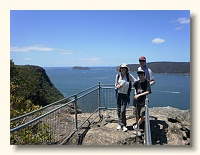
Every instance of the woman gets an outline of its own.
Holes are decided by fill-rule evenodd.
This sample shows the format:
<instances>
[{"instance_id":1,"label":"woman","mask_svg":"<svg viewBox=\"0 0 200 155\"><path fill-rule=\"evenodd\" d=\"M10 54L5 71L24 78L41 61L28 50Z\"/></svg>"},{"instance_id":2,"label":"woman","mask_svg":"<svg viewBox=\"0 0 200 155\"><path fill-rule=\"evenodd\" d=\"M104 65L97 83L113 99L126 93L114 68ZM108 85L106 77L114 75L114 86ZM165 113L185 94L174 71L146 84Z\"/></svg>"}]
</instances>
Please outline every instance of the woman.
<instances>
[{"instance_id":1,"label":"woman","mask_svg":"<svg viewBox=\"0 0 200 155\"><path fill-rule=\"evenodd\" d=\"M117 130L121 130L121 129L125 132L127 131L126 122L126 108L127 104L129 101L129 91L133 85L129 83L131 82L135 82L137 80L129 73L129 69L126 64L124 64L124 63L120 65L118 71L121 73L116 75L115 83L115 87L117 91L117 110L118 118L119 126L118 124Z\"/></svg>"}]
</instances>

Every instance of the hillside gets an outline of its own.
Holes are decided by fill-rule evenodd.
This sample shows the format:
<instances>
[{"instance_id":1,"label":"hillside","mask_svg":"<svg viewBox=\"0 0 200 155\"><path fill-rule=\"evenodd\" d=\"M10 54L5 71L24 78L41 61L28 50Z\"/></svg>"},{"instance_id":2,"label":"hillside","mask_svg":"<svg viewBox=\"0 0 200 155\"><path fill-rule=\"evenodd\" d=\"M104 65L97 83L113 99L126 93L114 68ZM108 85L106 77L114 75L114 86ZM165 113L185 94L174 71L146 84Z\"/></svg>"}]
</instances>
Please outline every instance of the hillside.
<instances>
[{"instance_id":1,"label":"hillside","mask_svg":"<svg viewBox=\"0 0 200 155\"><path fill-rule=\"evenodd\" d=\"M153 72L154 73L169 73L186 74L190 74L190 62L149 62L151 63L147 63L147 65ZM130 70L135 72L139 66L139 64L128 64L128 66L130 69Z\"/></svg>"},{"instance_id":2,"label":"hillside","mask_svg":"<svg viewBox=\"0 0 200 155\"><path fill-rule=\"evenodd\" d=\"M29 65L22 66L16 65L11 60L10 67L10 80L12 88L15 88L11 91L11 95L15 98L20 97L18 98L22 98L25 100L29 100L35 105L44 106L54 102L64 97L59 90L58 91L50 80L45 71L42 67Z\"/></svg>"}]
</instances>

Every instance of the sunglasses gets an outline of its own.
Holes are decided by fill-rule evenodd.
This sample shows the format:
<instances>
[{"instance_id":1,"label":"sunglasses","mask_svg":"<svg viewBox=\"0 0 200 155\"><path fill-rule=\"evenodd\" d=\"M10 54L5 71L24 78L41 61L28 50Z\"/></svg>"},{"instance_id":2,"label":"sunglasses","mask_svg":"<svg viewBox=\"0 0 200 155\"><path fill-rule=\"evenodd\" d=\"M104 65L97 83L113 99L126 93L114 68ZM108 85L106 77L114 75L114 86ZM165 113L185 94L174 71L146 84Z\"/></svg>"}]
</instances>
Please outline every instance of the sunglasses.
<instances>
[{"instance_id":1,"label":"sunglasses","mask_svg":"<svg viewBox=\"0 0 200 155\"><path fill-rule=\"evenodd\" d=\"M139 62L147 62L144 60L139 60Z\"/></svg>"}]
</instances>

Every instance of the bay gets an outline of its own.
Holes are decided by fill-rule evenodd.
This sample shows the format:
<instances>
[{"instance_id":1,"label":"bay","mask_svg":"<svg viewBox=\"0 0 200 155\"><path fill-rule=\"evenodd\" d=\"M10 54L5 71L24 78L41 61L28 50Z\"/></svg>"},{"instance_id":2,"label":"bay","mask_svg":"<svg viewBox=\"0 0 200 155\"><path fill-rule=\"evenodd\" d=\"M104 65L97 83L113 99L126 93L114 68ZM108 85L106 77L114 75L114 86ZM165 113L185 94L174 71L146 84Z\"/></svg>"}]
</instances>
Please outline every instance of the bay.
<instances>
[{"instance_id":1,"label":"bay","mask_svg":"<svg viewBox=\"0 0 200 155\"><path fill-rule=\"evenodd\" d=\"M44 67L45 71L56 88L66 97L74 94L84 90L90 87L98 84L99 81L102 84L114 84L115 80L116 74L118 74L116 67L90 67L90 70L72 70L71 67ZM190 75L170 74L158 74L154 73L153 75L155 79L156 83L152 87L152 94L149 95L149 107L163 107L170 106L176 108L183 109L181 110L186 110L190 109ZM136 78L137 76L135 72L130 73Z\"/></svg>"}]
</instances>

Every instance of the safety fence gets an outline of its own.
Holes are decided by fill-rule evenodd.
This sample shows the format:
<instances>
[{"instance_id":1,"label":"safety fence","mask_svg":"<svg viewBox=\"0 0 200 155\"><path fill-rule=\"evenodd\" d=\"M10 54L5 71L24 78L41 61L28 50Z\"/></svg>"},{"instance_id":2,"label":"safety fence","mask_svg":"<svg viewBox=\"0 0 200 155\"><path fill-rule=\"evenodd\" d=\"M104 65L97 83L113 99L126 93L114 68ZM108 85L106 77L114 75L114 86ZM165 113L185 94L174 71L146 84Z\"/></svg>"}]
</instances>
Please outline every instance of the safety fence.
<instances>
[{"instance_id":1,"label":"safety fence","mask_svg":"<svg viewBox=\"0 0 200 155\"><path fill-rule=\"evenodd\" d=\"M117 118L116 111L116 101L115 96L114 85L104 85L99 83L96 85L78 93L55 102L39 109L18 117L10 119L10 143L13 145L39 145L66 144L75 133L81 128L85 126L89 126L93 122L98 119L102 119L105 115L105 114L109 109L109 116ZM145 137L145 143L149 146L151 143L151 135L149 119L148 108L148 101L146 104ZM133 99L132 97L130 103L133 103ZM83 115L79 115L80 113L85 114ZM133 97L133 90L131 95Z\"/></svg>"},{"instance_id":2,"label":"safety fence","mask_svg":"<svg viewBox=\"0 0 200 155\"><path fill-rule=\"evenodd\" d=\"M149 101L148 96L145 100L145 108L146 106L145 113L145 144L148 145L152 145L151 136L150 119L149 121Z\"/></svg>"}]
</instances>

